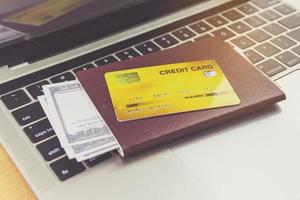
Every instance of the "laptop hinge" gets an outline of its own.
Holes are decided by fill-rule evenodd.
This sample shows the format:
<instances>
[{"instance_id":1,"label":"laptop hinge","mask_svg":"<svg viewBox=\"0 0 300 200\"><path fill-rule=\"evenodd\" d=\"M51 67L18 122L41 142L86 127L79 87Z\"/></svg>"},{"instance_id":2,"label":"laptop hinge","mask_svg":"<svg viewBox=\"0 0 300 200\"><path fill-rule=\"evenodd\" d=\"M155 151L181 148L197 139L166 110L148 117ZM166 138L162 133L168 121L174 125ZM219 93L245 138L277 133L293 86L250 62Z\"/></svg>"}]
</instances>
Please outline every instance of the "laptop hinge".
<instances>
[{"instance_id":1,"label":"laptop hinge","mask_svg":"<svg viewBox=\"0 0 300 200\"><path fill-rule=\"evenodd\" d=\"M27 62L23 62L25 63L21 63L17 65L11 66L9 68L10 71L23 68L28 66L31 64Z\"/></svg>"},{"instance_id":2,"label":"laptop hinge","mask_svg":"<svg viewBox=\"0 0 300 200\"><path fill-rule=\"evenodd\" d=\"M6 65L2 66L0 66L0 70L8 70L8 66Z\"/></svg>"}]
</instances>

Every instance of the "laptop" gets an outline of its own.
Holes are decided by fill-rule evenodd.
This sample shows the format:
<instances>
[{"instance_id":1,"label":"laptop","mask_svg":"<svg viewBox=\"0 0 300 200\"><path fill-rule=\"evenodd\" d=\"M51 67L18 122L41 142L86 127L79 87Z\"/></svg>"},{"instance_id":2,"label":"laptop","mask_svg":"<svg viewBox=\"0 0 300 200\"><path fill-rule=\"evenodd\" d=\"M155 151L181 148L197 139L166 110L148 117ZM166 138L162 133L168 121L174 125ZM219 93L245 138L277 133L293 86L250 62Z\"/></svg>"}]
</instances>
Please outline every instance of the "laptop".
<instances>
[{"instance_id":1,"label":"laptop","mask_svg":"<svg viewBox=\"0 0 300 200\"><path fill-rule=\"evenodd\" d=\"M300 139L299 106L300 94L297 89L300 82L300 6L298 0L191 0L183 1L129 0L119 1L113 0L63 1L22 0L0 2L0 98L0 141L16 164L38 198L43 200L78 199L131 199L173 199L267 200L300 200L300 195ZM239 119L200 132L163 146L150 150L123 161L115 152L80 163L68 159L60 147L54 132L37 100L37 96L42 94L41 85L77 79L74 72L88 69L170 48L207 37L220 36L259 70L282 88L287 96L287 100L269 108ZM52 14L45 16L44 12Z\"/></svg>"}]
</instances>

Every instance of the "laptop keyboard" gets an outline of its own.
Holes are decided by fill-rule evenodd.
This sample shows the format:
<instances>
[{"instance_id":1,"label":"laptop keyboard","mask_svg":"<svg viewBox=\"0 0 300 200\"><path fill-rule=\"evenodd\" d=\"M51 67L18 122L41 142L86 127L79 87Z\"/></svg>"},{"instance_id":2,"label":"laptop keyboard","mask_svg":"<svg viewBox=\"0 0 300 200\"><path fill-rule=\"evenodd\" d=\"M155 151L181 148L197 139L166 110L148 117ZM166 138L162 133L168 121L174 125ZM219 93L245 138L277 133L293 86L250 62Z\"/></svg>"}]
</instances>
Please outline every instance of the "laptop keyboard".
<instances>
[{"instance_id":1,"label":"laptop keyboard","mask_svg":"<svg viewBox=\"0 0 300 200\"><path fill-rule=\"evenodd\" d=\"M300 12L289 5L278 0L253 0L250 2L236 6L221 12L212 12L204 18L199 15L199 18L195 17L192 22L183 20L177 23L172 24L173 30L165 31L163 27L153 32L157 33L153 35L147 33L137 39L138 43L134 43L134 38L129 42L124 40L121 45L116 44L109 53L104 56L86 55L79 57L76 62L82 63L73 67L64 67L67 71L57 73L55 67L29 75L23 79L17 79L0 85L0 93L2 101L13 117L23 130L24 134L40 154L45 163L53 173L57 176L59 180L63 181L76 175L88 168L93 167L111 157L111 153L79 163L74 160L69 160L66 156L64 151L60 145L54 131L44 113L37 99L38 96L43 94L42 85L72 80L76 80L75 73L81 70L85 70L103 65L144 55L198 40L203 38L217 36L221 37L263 73L274 80L281 76L290 72L300 61ZM32 82L33 77L38 77L36 81ZM42 77L46 75L50 73L49 77Z\"/></svg>"}]
</instances>

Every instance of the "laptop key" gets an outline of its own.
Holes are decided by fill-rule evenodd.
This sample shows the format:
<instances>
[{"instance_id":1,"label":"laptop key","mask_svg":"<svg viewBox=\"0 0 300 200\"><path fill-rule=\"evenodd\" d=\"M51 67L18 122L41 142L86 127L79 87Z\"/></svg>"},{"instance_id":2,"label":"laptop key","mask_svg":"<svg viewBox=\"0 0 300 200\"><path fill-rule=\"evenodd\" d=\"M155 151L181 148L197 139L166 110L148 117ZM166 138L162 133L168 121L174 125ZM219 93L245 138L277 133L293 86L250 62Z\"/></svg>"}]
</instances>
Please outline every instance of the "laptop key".
<instances>
[{"instance_id":1,"label":"laptop key","mask_svg":"<svg viewBox=\"0 0 300 200\"><path fill-rule=\"evenodd\" d=\"M108 56L106 57L95 61L95 64L98 66L100 66L113 63L119 61L113 56Z\"/></svg>"},{"instance_id":2,"label":"laptop key","mask_svg":"<svg viewBox=\"0 0 300 200\"><path fill-rule=\"evenodd\" d=\"M256 30L247 34L249 37L259 43L264 41L272 37L270 36L272 35L270 35L264 31L259 29L257 30Z\"/></svg>"},{"instance_id":3,"label":"laptop key","mask_svg":"<svg viewBox=\"0 0 300 200\"><path fill-rule=\"evenodd\" d=\"M285 70L286 70L286 68L278 62L273 59L269 59L271 60L268 60L258 65L257 68L258 68L264 73L268 76L271 77Z\"/></svg>"},{"instance_id":4,"label":"laptop key","mask_svg":"<svg viewBox=\"0 0 300 200\"><path fill-rule=\"evenodd\" d=\"M65 154L65 152L61 146L59 141L57 137L55 137L42 143L37 145L36 147L41 154L45 160L46 161L50 161L55 159Z\"/></svg>"},{"instance_id":5,"label":"laptop key","mask_svg":"<svg viewBox=\"0 0 300 200\"><path fill-rule=\"evenodd\" d=\"M140 54L132 48L128 48L130 49L127 49L118 53L116 53L116 56L121 60L123 60L132 59L132 58L140 56Z\"/></svg>"},{"instance_id":6,"label":"laptop key","mask_svg":"<svg viewBox=\"0 0 300 200\"><path fill-rule=\"evenodd\" d=\"M275 10L276 10L282 14L285 15L289 14L296 11L296 9L295 9L289 5L287 4L282 4L280 5L276 7L275 6Z\"/></svg>"},{"instance_id":7,"label":"laptop key","mask_svg":"<svg viewBox=\"0 0 300 200\"><path fill-rule=\"evenodd\" d=\"M31 101L27 94L22 90L18 90L18 91L13 92L1 97L2 102L4 103L6 107L10 110L17 108L30 102L32 102Z\"/></svg>"},{"instance_id":8,"label":"laptop key","mask_svg":"<svg viewBox=\"0 0 300 200\"><path fill-rule=\"evenodd\" d=\"M91 168L92 167L93 167L112 157L112 153L110 152L108 152L108 153L95 157L85 160L84 162L87 166Z\"/></svg>"},{"instance_id":9,"label":"laptop key","mask_svg":"<svg viewBox=\"0 0 300 200\"><path fill-rule=\"evenodd\" d=\"M222 14L224 17L231 21L234 21L244 17L244 15L239 12L235 10L230 10Z\"/></svg>"},{"instance_id":10,"label":"laptop key","mask_svg":"<svg viewBox=\"0 0 300 200\"><path fill-rule=\"evenodd\" d=\"M281 17L281 15L272 10L267 10L265 11L261 13L260 12L260 16L269 21L275 21L273 20L277 19Z\"/></svg>"},{"instance_id":11,"label":"laptop key","mask_svg":"<svg viewBox=\"0 0 300 200\"><path fill-rule=\"evenodd\" d=\"M44 117L45 117L45 114L39 102L36 102L21 108L12 112L12 114L21 127L35 121Z\"/></svg>"},{"instance_id":12,"label":"laptop key","mask_svg":"<svg viewBox=\"0 0 300 200\"><path fill-rule=\"evenodd\" d=\"M176 45L178 42L174 37L169 34L165 34L167 35L164 35L160 37L155 39L154 41L163 48L166 48Z\"/></svg>"},{"instance_id":13,"label":"laptop key","mask_svg":"<svg viewBox=\"0 0 300 200\"><path fill-rule=\"evenodd\" d=\"M80 163L73 159L71 160L66 157L63 158L50 164L50 167L56 175L61 181L64 181L84 171L85 169L84 165L81 163Z\"/></svg>"},{"instance_id":14,"label":"laptop key","mask_svg":"<svg viewBox=\"0 0 300 200\"><path fill-rule=\"evenodd\" d=\"M286 34L289 36L299 42L300 42L300 28L297 29Z\"/></svg>"},{"instance_id":15,"label":"laptop key","mask_svg":"<svg viewBox=\"0 0 300 200\"><path fill-rule=\"evenodd\" d=\"M286 65L286 66L291 67L295 66L295 65L300 63L300 58L293 53L289 51L285 52L275 57L277 58L277 59Z\"/></svg>"},{"instance_id":16,"label":"laptop key","mask_svg":"<svg viewBox=\"0 0 300 200\"><path fill-rule=\"evenodd\" d=\"M74 75L70 72L66 72L66 73L61 74L50 79L50 80L52 83L56 83L68 81L74 80L76 79Z\"/></svg>"},{"instance_id":17,"label":"laptop key","mask_svg":"<svg viewBox=\"0 0 300 200\"><path fill-rule=\"evenodd\" d=\"M274 44L282 49L286 49L296 45L296 42L293 41L287 37L283 35L281 36L280 36L270 41Z\"/></svg>"},{"instance_id":18,"label":"laptop key","mask_svg":"<svg viewBox=\"0 0 300 200\"><path fill-rule=\"evenodd\" d=\"M231 38L235 36L235 34L233 32L226 28L222 28L220 29L219 29L215 31L214 31L211 33L215 36L218 36L223 38L223 40L226 40Z\"/></svg>"},{"instance_id":19,"label":"laptop key","mask_svg":"<svg viewBox=\"0 0 300 200\"><path fill-rule=\"evenodd\" d=\"M207 21L207 22L211 24L211 25L215 27L219 27L223 25L228 23L228 21L224 18L218 15L216 16L211 17L205 20Z\"/></svg>"},{"instance_id":20,"label":"laptop key","mask_svg":"<svg viewBox=\"0 0 300 200\"><path fill-rule=\"evenodd\" d=\"M252 0L253 3L259 7L263 9L274 5L279 3L281 1L279 0Z\"/></svg>"},{"instance_id":21,"label":"laptop key","mask_svg":"<svg viewBox=\"0 0 300 200\"><path fill-rule=\"evenodd\" d=\"M268 23L260 17L255 15L255 16L250 17L245 19L244 21L250 25L250 26L255 27L255 28L260 26L266 23Z\"/></svg>"},{"instance_id":22,"label":"laptop key","mask_svg":"<svg viewBox=\"0 0 300 200\"><path fill-rule=\"evenodd\" d=\"M292 49L292 50L299 55L300 55L300 46L298 46Z\"/></svg>"},{"instance_id":23,"label":"laptop key","mask_svg":"<svg viewBox=\"0 0 300 200\"><path fill-rule=\"evenodd\" d=\"M52 127L48 119L44 119L44 120L38 122L27 127L26 127L23 129L25 133L32 143L37 143L50 137L54 135L55 135L54 129Z\"/></svg>"},{"instance_id":24,"label":"laptop key","mask_svg":"<svg viewBox=\"0 0 300 200\"><path fill-rule=\"evenodd\" d=\"M249 26L242 22L237 22L233 24L228 27L237 33L241 33L240 34L250 30L251 28Z\"/></svg>"},{"instance_id":25,"label":"laptop key","mask_svg":"<svg viewBox=\"0 0 300 200\"><path fill-rule=\"evenodd\" d=\"M85 71L89 69L91 69L95 67L93 64L89 63L90 64L87 64L78 68L73 70L74 73L76 73L80 71Z\"/></svg>"},{"instance_id":26,"label":"laptop key","mask_svg":"<svg viewBox=\"0 0 300 200\"><path fill-rule=\"evenodd\" d=\"M278 22L287 28L292 29L297 27L300 26L300 13L295 13L297 14L294 14L291 16L283 19Z\"/></svg>"},{"instance_id":27,"label":"laptop key","mask_svg":"<svg viewBox=\"0 0 300 200\"><path fill-rule=\"evenodd\" d=\"M256 42L254 42L247 37L245 36L241 36L232 40L231 41L234 45L241 49L243 49L243 50L248 48L256 44L254 43Z\"/></svg>"},{"instance_id":28,"label":"laptop key","mask_svg":"<svg viewBox=\"0 0 300 200\"><path fill-rule=\"evenodd\" d=\"M245 4L241 6L238 7L239 10L245 14L248 15L252 14L258 11L258 9L248 3L246 4Z\"/></svg>"},{"instance_id":29,"label":"laptop key","mask_svg":"<svg viewBox=\"0 0 300 200\"><path fill-rule=\"evenodd\" d=\"M212 27L206 23L202 21L198 22L190 26L190 28L191 28L196 32L200 34L204 33L212 29Z\"/></svg>"},{"instance_id":30,"label":"laptop key","mask_svg":"<svg viewBox=\"0 0 300 200\"><path fill-rule=\"evenodd\" d=\"M26 87L26 89L34 99L37 99L37 97L42 95L44 94L43 91L42 86L45 85L49 84L49 82L45 80L43 81L42 81L33 85Z\"/></svg>"},{"instance_id":31,"label":"laptop key","mask_svg":"<svg viewBox=\"0 0 300 200\"><path fill-rule=\"evenodd\" d=\"M249 59L252 64L255 64L263 60L264 58L256 52L255 51L251 49L252 50L248 50L244 52L245 56Z\"/></svg>"},{"instance_id":32,"label":"laptop key","mask_svg":"<svg viewBox=\"0 0 300 200\"><path fill-rule=\"evenodd\" d=\"M273 35L275 35L275 36L280 34L286 31L286 29L281 26L277 24L273 23L274 24L270 24L262 28L264 29L264 30Z\"/></svg>"},{"instance_id":33,"label":"laptop key","mask_svg":"<svg viewBox=\"0 0 300 200\"><path fill-rule=\"evenodd\" d=\"M193 32L186 28L182 28L182 29L177 30L171 33L176 37L176 38L182 41L184 41L191 38L195 36L195 34Z\"/></svg>"},{"instance_id":34,"label":"laptop key","mask_svg":"<svg viewBox=\"0 0 300 200\"><path fill-rule=\"evenodd\" d=\"M150 41L148 41L144 43L136 46L134 47L138 50L144 55L159 51L161 50L157 45Z\"/></svg>"},{"instance_id":35,"label":"laptop key","mask_svg":"<svg viewBox=\"0 0 300 200\"><path fill-rule=\"evenodd\" d=\"M255 48L255 49L265 56L268 57L269 57L280 52L280 50L276 47L273 45L269 43L264 43L256 47Z\"/></svg>"}]
</instances>

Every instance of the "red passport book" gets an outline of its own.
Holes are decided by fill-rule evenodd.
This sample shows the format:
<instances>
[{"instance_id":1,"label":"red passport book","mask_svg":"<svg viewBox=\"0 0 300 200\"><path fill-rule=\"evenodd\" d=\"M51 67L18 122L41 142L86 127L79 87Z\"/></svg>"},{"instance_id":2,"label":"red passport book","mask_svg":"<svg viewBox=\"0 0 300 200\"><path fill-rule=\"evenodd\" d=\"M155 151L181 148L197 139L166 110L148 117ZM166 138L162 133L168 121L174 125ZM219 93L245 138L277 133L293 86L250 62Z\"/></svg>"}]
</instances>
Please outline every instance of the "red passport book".
<instances>
[{"instance_id":1,"label":"red passport book","mask_svg":"<svg viewBox=\"0 0 300 200\"><path fill-rule=\"evenodd\" d=\"M125 156L132 155L160 144L168 142L180 137L193 133L201 134L200 130L209 127L219 124L276 103L285 99L284 93L271 81L253 66L219 38L208 38L195 43L186 44L178 47L163 51L103 66L90 70L78 72L76 75L80 82L99 112L101 114L119 143ZM216 60L242 102L239 105L212 109L188 112L123 122L119 122L116 117L104 75L108 72L143 67L174 63L202 60L208 60L211 59Z\"/></svg>"}]
</instances>

